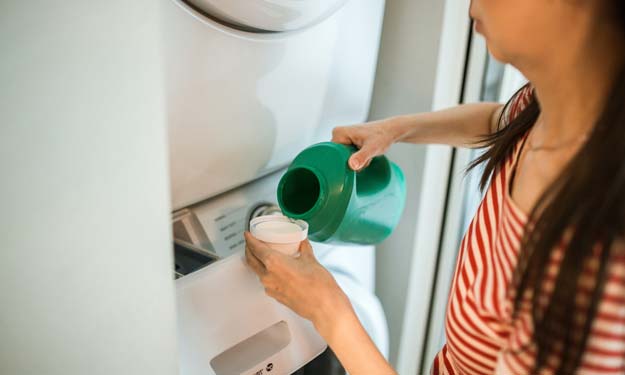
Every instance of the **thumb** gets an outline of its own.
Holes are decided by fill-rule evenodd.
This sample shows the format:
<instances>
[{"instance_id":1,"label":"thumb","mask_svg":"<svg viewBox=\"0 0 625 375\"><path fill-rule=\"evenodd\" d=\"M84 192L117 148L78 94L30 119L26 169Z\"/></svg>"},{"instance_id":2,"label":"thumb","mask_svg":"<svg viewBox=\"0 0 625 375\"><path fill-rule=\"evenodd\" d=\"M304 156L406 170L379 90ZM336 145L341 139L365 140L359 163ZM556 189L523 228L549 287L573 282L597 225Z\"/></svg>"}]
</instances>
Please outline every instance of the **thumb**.
<instances>
[{"instance_id":1,"label":"thumb","mask_svg":"<svg viewBox=\"0 0 625 375\"><path fill-rule=\"evenodd\" d=\"M349 162L349 166L355 171L359 170L365 166L375 155L374 151L372 147L365 144L360 150L356 152L350 157Z\"/></svg>"},{"instance_id":2,"label":"thumb","mask_svg":"<svg viewBox=\"0 0 625 375\"><path fill-rule=\"evenodd\" d=\"M302 241L300 245L299 251L300 253L300 257L314 258L314 254L312 246L310 243L310 241L306 239L307 240Z\"/></svg>"}]
</instances>

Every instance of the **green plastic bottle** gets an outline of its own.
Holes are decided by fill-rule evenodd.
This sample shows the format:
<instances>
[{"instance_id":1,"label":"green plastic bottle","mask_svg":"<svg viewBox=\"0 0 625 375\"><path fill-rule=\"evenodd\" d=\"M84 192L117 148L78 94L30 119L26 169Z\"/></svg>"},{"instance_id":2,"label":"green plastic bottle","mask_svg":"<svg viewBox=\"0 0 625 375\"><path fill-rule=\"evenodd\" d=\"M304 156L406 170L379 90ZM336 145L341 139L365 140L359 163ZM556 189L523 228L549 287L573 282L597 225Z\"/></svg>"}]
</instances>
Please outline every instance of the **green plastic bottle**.
<instances>
[{"instance_id":1,"label":"green plastic bottle","mask_svg":"<svg viewBox=\"0 0 625 375\"><path fill-rule=\"evenodd\" d=\"M277 196L280 207L285 216L306 221L309 225L309 239L319 242L331 243L374 244L381 242L390 235L397 225L404 207L406 194L405 179L401 169L384 156L375 157L368 167L357 173L348 166L349 157L356 151L356 147L327 142L308 147L297 156L279 182Z\"/></svg>"}]
</instances>

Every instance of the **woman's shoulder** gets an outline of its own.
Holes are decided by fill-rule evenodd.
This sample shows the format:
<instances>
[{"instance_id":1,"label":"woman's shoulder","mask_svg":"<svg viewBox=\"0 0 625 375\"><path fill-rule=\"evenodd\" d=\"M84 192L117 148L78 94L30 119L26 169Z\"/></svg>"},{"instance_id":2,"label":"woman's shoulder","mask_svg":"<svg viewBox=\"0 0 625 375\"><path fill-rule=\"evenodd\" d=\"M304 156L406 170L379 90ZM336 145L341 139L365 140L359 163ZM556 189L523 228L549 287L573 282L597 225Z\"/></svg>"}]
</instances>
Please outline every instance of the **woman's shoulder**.
<instances>
[{"instance_id":1,"label":"woman's shoulder","mask_svg":"<svg viewBox=\"0 0 625 375\"><path fill-rule=\"evenodd\" d=\"M534 89L531 83L528 82L515 93L505 105L500 116L498 132L501 141L505 146L505 157L502 157L494 170L495 174L505 170L512 170L516 169L517 158L526 137L533 124L534 118L528 118L532 114L526 114L527 121L521 120L521 122L513 124L516 119L533 103L535 104L534 97ZM509 127L512 123L513 127Z\"/></svg>"},{"instance_id":2,"label":"woman's shoulder","mask_svg":"<svg viewBox=\"0 0 625 375\"><path fill-rule=\"evenodd\" d=\"M522 113L534 99L534 88L529 82L518 90L505 105L500 118L499 128L501 129L506 127Z\"/></svg>"}]
</instances>

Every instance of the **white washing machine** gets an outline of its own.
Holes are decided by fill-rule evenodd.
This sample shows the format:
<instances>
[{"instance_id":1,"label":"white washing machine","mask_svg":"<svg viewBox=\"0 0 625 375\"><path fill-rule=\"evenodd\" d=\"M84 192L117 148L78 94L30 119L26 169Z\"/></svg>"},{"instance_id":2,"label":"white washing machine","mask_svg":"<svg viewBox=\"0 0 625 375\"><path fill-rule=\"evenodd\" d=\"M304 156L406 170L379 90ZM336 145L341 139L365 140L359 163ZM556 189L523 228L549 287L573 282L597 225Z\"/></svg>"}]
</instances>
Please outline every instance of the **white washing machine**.
<instances>
[{"instance_id":1,"label":"white washing machine","mask_svg":"<svg viewBox=\"0 0 625 375\"><path fill-rule=\"evenodd\" d=\"M333 126L363 122L367 118L373 85L384 6L382 0L167 0L163 14L165 47L171 187L175 243L180 360L181 374L288 374L297 370L324 350L325 344L310 324L267 296L254 274L245 265L242 258L244 246L242 234L252 216L275 211L277 182L283 170L297 153L313 143L329 140ZM383 353L388 349L386 321L379 302L373 293L374 275L373 247L336 247L313 243L317 256L346 291L365 327Z\"/></svg>"}]
</instances>

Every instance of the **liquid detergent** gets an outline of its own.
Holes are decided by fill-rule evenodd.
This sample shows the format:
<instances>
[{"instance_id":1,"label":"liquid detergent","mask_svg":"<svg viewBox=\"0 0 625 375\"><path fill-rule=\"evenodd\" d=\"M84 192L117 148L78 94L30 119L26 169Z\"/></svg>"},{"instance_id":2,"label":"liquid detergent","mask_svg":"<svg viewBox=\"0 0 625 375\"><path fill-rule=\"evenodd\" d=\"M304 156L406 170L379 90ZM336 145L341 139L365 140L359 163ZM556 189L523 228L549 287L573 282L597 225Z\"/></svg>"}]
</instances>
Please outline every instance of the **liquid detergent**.
<instances>
[{"instance_id":1,"label":"liquid detergent","mask_svg":"<svg viewBox=\"0 0 625 375\"><path fill-rule=\"evenodd\" d=\"M305 221L299 220L293 220L281 215L269 215L257 217L251 220L250 225L250 232L256 238L271 245L272 248L288 255L294 255L298 254L301 241L306 239L308 231L308 225Z\"/></svg>"},{"instance_id":2,"label":"liquid detergent","mask_svg":"<svg viewBox=\"0 0 625 375\"><path fill-rule=\"evenodd\" d=\"M359 172L353 171L348 165L349 157L358 150L354 147L330 142L324 142L309 147L298 154L278 184L277 199L284 215L290 218L308 222L308 239L319 242L347 244L372 244L379 243L390 235L397 225L404 207L406 194L405 179L401 169L384 156L375 157L368 167Z\"/></svg>"}]
</instances>

